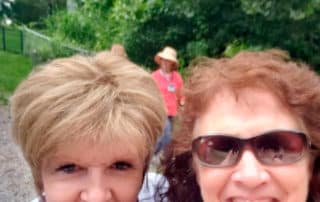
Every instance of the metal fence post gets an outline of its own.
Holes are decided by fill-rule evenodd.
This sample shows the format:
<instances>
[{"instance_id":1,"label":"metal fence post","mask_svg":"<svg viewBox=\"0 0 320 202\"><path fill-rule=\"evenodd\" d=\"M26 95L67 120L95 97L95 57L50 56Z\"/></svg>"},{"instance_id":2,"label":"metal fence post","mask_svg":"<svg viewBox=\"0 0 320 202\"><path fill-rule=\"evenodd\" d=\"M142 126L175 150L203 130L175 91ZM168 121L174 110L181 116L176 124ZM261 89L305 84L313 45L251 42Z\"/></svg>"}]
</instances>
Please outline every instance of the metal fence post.
<instances>
[{"instance_id":1,"label":"metal fence post","mask_svg":"<svg viewBox=\"0 0 320 202\"><path fill-rule=\"evenodd\" d=\"M3 47L2 47L5 52L6 48L6 40L5 33L5 29L3 26L1 30L2 30L2 42L3 46L2 44Z\"/></svg>"}]
</instances>

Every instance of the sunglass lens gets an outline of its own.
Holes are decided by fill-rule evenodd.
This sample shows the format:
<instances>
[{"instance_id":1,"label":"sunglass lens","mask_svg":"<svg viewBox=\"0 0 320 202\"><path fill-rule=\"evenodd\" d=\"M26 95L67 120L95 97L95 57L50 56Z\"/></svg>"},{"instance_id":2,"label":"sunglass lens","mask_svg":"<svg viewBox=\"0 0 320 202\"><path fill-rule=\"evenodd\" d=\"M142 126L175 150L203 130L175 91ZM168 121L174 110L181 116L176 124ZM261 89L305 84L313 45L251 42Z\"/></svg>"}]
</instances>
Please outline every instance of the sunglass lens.
<instances>
[{"instance_id":1,"label":"sunglass lens","mask_svg":"<svg viewBox=\"0 0 320 202\"><path fill-rule=\"evenodd\" d=\"M217 135L213 135L211 136L207 136L196 139L193 143L193 150L196 154L199 160L203 163L209 166L215 167L219 167L230 166L235 164L238 158L240 151L240 147L239 143L235 138L224 136Z\"/></svg>"},{"instance_id":2,"label":"sunglass lens","mask_svg":"<svg viewBox=\"0 0 320 202\"><path fill-rule=\"evenodd\" d=\"M270 165L280 165L293 163L299 160L303 153L304 149L306 145L306 138L303 134L294 132L286 131L277 131L279 132L274 132L267 134L259 136L254 139L254 145L258 159L263 163Z\"/></svg>"}]
</instances>

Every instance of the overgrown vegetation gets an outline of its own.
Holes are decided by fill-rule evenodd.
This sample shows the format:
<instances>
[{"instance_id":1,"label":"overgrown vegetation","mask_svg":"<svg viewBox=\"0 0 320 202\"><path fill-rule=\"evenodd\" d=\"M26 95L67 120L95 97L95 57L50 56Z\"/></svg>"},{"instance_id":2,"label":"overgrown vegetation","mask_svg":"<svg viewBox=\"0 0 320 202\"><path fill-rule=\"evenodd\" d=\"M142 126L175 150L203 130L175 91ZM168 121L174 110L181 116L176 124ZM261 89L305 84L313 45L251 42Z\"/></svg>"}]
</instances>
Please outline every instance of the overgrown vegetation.
<instances>
[{"instance_id":1,"label":"overgrown vegetation","mask_svg":"<svg viewBox=\"0 0 320 202\"><path fill-rule=\"evenodd\" d=\"M213 57L226 56L231 56L244 49L259 50L270 48L280 48L288 51L292 57L311 64L320 72L320 0L309 0L303 1L289 0L285 1L271 0L236 0L232 1L218 0L182 0L178 1L166 0L56 0L49 1L23 0L14 2L10 0L0 0L1 9L0 16L10 16L17 24L22 23L41 30L41 32L51 36L53 40L47 40L28 34L24 34L24 54L32 58L33 63L42 62L56 57L69 56L77 51L65 47L64 44L70 44L90 50L95 51L107 49L114 43L122 43L126 48L129 58L150 70L156 67L153 61L154 55L166 45L170 45L178 50L180 67L179 68L182 72L192 59L198 56L209 56ZM1 74L1 91L9 92L13 89L2 83L9 83L3 79L9 74ZM12 34L6 40L11 41L10 45L12 49L17 49L18 45L17 36ZM75 4L72 9L66 7L66 2ZM1 64L7 64L7 61L0 61ZM2 5L11 5L6 7Z\"/></svg>"},{"instance_id":2,"label":"overgrown vegetation","mask_svg":"<svg viewBox=\"0 0 320 202\"><path fill-rule=\"evenodd\" d=\"M298 1L292 0L285 1L267 0L238 0L234 1L216 0L183 0L179 1L163 0L105 0L97 1L83 0L76 10L71 12L61 11L53 15L46 20L48 30L57 40L69 42L93 50L98 50L109 48L112 43L120 43L124 44L131 59L140 64L150 67L154 67L153 58L154 54L166 45L171 45L179 51L179 58L181 66L187 65L192 58L203 55L212 56L231 55L242 49L252 49L281 48L289 51L292 56L311 64L316 67L320 66L320 8L319 0Z\"/></svg>"}]
</instances>

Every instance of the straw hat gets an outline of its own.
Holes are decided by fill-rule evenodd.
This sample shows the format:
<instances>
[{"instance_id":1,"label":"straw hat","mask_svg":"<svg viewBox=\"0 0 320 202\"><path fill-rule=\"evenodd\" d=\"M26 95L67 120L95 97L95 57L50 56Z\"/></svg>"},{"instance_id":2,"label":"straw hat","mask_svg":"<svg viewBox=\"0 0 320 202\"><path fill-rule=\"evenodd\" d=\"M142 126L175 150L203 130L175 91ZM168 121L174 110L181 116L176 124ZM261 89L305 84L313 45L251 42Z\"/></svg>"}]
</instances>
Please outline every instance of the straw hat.
<instances>
[{"instance_id":1,"label":"straw hat","mask_svg":"<svg viewBox=\"0 0 320 202\"><path fill-rule=\"evenodd\" d=\"M174 62L176 65L177 66L178 66L177 53L175 49L171 47L167 46L162 50L163 51L158 52L154 58L154 59L157 64L160 64L160 60L161 58L164 59Z\"/></svg>"}]
</instances>

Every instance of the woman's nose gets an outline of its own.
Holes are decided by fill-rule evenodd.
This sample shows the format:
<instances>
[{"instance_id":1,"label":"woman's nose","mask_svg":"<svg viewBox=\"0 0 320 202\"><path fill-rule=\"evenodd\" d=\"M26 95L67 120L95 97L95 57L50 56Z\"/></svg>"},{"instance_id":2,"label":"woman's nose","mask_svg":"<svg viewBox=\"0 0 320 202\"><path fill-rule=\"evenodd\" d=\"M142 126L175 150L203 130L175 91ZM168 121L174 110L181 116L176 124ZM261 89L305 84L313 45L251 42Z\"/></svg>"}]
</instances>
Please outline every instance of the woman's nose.
<instances>
[{"instance_id":1,"label":"woman's nose","mask_svg":"<svg viewBox=\"0 0 320 202\"><path fill-rule=\"evenodd\" d=\"M236 166L236 170L235 171L232 175L232 180L245 188L250 189L254 189L266 183L270 180L270 176L266 169L265 168L256 158L252 151L246 149L243 153L241 157L241 158Z\"/></svg>"},{"instance_id":2,"label":"woman's nose","mask_svg":"<svg viewBox=\"0 0 320 202\"><path fill-rule=\"evenodd\" d=\"M80 197L82 201L89 202L103 202L110 201L112 198L112 191L108 183L103 171L101 170L93 170L95 171L90 171L88 172L86 181Z\"/></svg>"}]
</instances>

